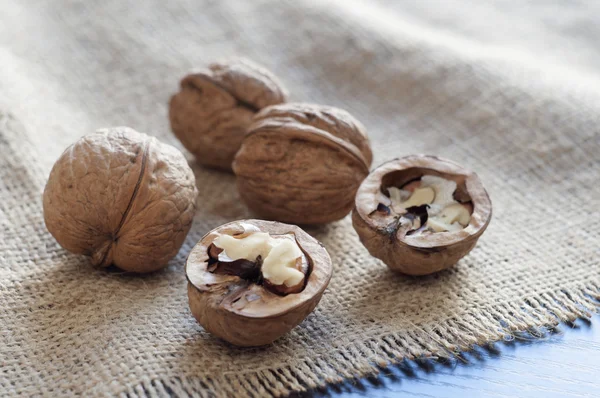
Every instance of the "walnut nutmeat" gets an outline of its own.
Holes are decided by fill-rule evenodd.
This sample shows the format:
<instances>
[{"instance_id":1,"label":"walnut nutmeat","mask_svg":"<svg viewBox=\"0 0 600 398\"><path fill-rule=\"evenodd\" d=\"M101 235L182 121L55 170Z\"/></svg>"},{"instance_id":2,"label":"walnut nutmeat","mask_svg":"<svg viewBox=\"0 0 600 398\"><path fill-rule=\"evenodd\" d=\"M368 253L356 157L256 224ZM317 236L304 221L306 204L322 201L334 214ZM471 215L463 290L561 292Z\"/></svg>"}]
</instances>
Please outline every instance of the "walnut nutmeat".
<instances>
[{"instance_id":1,"label":"walnut nutmeat","mask_svg":"<svg viewBox=\"0 0 600 398\"><path fill-rule=\"evenodd\" d=\"M304 320L316 307L332 276L332 264L326 249L317 241L297 226L259 220L240 220L223 225L206 234L191 251L186 264L186 274L188 281L188 295L191 312L199 323L210 333L232 344L240 346L259 346L269 344L288 332ZM218 248L218 243L227 248Z\"/></svg>"},{"instance_id":2,"label":"walnut nutmeat","mask_svg":"<svg viewBox=\"0 0 600 398\"><path fill-rule=\"evenodd\" d=\"M353 226L363 244L372 256L380 259L393 270L412 275L424 275L434 273L452 266L472 250L491 220L492 208L490 199L478 176L474 173L451 161L424 155L413 155L387 162L372 171L357 191L352 218ZM408 194L403 199L401 190Z\"/></svg>"},{"instance_id":3,"label":"walnut nutmeat","mask_svg":"<svg viewBox=\"0 0 600 398\"><path fill-rule=\"evenodd\" d=\"M47 228L62 247L73 253L90 256L94 265L104 267L112 264L126 271L139 272L149 272L165 267L170 259L177 254L192 224L197 194L194 175L181 152L175 148L125 126L99 130L95 133L85 136L66 149L54 165L45 188L43 198L44 217Z\"/></svg>"},{"instance_id":4,"label":"walnut nutmeat","mask_svg":"<svg viewBox=\"0 0 600 398\"><path fill-rule=\"evenodd\" d=\"M286 90L276 77L266 69L246 59L238 58L210 64L208 68L192 72L181 80L180 91L171 97L169 105L169 118L172 130L188 150L195 155L198 163L211 167L231 171L231 164L235 154L239 148L245 132L255 114L265 107L285 102L287 95Z\"/></svg>"},{"instance_id":5,"label":"walnut nutmeat","mask_svg":"<svg viewBox=\"0 0 600 398\"><path fill-rule=\"evenodd\" d=\"M369 140L362 124L347 112L337 108L313 104L289 103L267 107L256 115L234 160L233 167L240 196L251 209L263 218L298 224L321 224L341 219L349 213L353 207L355 193L363 179L368 175L372 157Z\"/></svg>"}]
</instances>

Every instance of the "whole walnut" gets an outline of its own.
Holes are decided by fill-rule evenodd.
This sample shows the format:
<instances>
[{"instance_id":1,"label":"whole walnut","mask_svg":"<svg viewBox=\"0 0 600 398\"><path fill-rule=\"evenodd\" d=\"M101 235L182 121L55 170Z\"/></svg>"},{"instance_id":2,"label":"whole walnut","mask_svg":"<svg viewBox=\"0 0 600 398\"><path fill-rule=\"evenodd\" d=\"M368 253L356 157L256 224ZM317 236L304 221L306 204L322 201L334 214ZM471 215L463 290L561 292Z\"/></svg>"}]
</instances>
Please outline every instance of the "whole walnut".
<instances>
[{"instance_id":1,"label":"whole walnut","mask_svg":"<svg viewBox=\"0 0 600 398\"><path fill-rule=\"evenodd\" d=\"M153 138L126 127L118 127L99 130L95 133L85 136L72 145L62 154L53 167L46 185L43 197L44 219L48 229L62 247L73 253L90 256L94 265L104 267L112 264L126 271L139 272L149 272L165 267L170 259L177 254L192 224L197 194L194 175L180 151Z\"/></svg>"},{"instance_id":2,"label":"whole walnut","mask_svg":"<svg viewBox=\"0 0 600 398\"><path fill-rule=\"evenodd\" d=\"M199 164L226 170L231 170L231 164L236 152L239 148L245 132L255 114L264 107L285 102L287 93L285 89L275 76L265 69L245 59L234 59L209 65L208 70L199 70L184 77L180 84L181 90L171 98L169 106L169 117L172 130L188 150L195 155Z\"/></svg>"},{"instance_id":3,"label":"whole walnut","mask_svg":"<svg viewBox=\"0 0 600 398\"><path fill-rule=\"evenodd\" d=\"M237 184L240 195L249 207L263 218L298 224L317 224L331 222L342 218L350 212L353 206L355 194L360 184L368 174L372 159L372 154L368 138L361 123L345 111L337 108L311 104L289 103L269 107L257 114L245 137L233 163L233 169L237 177Z\"/></svg>"}]
</instances>

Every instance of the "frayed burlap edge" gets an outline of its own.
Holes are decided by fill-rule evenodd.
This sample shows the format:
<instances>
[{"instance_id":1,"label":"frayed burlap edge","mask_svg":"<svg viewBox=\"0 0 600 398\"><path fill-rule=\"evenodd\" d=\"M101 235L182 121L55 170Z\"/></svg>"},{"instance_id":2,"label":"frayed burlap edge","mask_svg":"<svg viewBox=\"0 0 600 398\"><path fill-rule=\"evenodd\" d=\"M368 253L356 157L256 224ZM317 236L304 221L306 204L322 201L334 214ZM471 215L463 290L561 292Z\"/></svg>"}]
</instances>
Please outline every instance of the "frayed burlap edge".
<instances>
[{"instance_id":1,"label":"frayed burlap edge","mask_svg":"<svg viewBox=\"0 0 600 398\"><path fill-rule=\"evenodd\" d=\"M237 374L224 374L213 377L201 377L181 376L146 380L123 391L120 396L124 397L169 396L181 397L190 396L213 397L244 397L285 396L294 392L301 392L353 379L376 375L387 367L406 360L431 359L452 359L479 346L488 346L500 340L510 340L522 338L541 338L561 322L572 322L579 318L590 318L600 311L600 281L594 280L582 287L562 288L511 302L500 303L496 306L480 309L478 313L458 314L441 323L433 331L427 331L416 325L405 331L373 337L315 358L305 358L295 365L275 369L265 368Z\"/></svg>"}]
</instances>

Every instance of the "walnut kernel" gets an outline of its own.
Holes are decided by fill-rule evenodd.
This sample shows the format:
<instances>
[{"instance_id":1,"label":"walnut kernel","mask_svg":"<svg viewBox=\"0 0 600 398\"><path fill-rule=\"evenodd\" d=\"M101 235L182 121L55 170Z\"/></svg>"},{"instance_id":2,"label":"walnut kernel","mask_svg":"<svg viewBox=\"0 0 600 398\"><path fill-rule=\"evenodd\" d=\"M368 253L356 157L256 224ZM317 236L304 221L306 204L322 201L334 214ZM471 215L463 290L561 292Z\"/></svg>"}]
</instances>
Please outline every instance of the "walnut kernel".
<instances>
[{"instance_id":1,"label":"walnut kernel","mask_svg":"<svg viewBox=\"0 0 600 398\"><path fill-rule=\"evenodd\" d=\"M354 227L361 241L373 256L379 258L392 269L411 275L429 274L450 267L471 250L491 220L492 210L490 199L477 175L453 162L432 156L416 155L390 161L375 169L362 183L357 193L352 218Z\"/></svg>"},{"instance_id":2,"label":"walnut kernel","mask_svg":"<svg viewBox=\"0 0 600 398\"><path fill-rule=\"evenodd\" d=\"M332 275L331 259L321 244L296 226L259 220L242 220L223 225L205 235L189 255L186 267L190 308L195 318L210 333L237 346L258 346L268 344L288 332L297 325L316 307Z\"/></svg>"}]
</instances>

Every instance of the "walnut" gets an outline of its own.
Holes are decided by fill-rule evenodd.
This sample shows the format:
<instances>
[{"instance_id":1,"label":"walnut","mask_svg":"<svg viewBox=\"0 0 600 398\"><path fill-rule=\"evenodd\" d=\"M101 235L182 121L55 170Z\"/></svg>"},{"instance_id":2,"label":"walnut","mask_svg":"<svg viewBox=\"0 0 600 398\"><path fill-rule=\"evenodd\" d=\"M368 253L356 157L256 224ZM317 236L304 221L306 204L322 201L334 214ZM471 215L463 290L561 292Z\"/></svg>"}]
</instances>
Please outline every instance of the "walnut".
<instances>
[{"instance_id":1,"label":"walnut","mask_svg":"<svg viewBox=\"0 0 600 398\"><path fill-rule=\"evenodd\" d=\"M180 91L171 98L169 106L169 117L172 130L188 150L195 155L199 164L231 171L231 164L235 154L239 148L245 132L255 114L260 110L268 106L285 102L287 93L285 89L275 76L265 69L245 59L234 59L209 65L208 70L201 70L194 72L183 78Z\"/></svg>"},{"instance_id":2,"label":"walnut","mask_svg":"<svg viewBox=\"0 0 600 398\"><path fill-rule=\"evenodd\" d=\"M478 176L474 173L453 162L432 156L414 155L390 161L375 169L363 182L357 192L352 218L354 228L370 254L386 263L391 269L412 275L423 275L433 273L449 267L471 251L491 220L492 212L491 201Z\"/></svg>"},{"instance_id":3,"label":"walnut","mask_svg":"<svg viewBox=\"0 0 600 398\"><path fill-rule=\"evenodd\" d=\"M332 276L332 265L328 253L320 243L298 227L281 223L257 220L242 220L223 225L206 234L192 250L187 261L186 268L190 309L196 319L208 332L238 346L257 346L269 344L291 330L310 314L317 305Z\"/></svg>"},{"instance_id":4,"label":"walnut","mask_svg":"<svg viewBox=\"0 0 600 398\"><path fill-rule=\"evenodd\" d=\"M233 166L240 195L247 205L261 217L296 224L315 224L331 222L342 218L350 212L353 206L355 193L363 179L368 175L372 157L369 141L362 124L344 110L320 105L290 103L268 107L257 114L234 160Z\"/></svg>"},{"instance_id":5,"label":"walnut","mask_svg":"<svg viewBox=\"0 0 600 398\"><path fill-rule=\"evenodd\" d=\"M46 185L43 198L44 217L47 228L62 247L73 253L90 256L93 264L102 268L113 264L126 271L139 272L148 272L163 268L172 257L177 254L192 224L197 194L194 176L183 155L177 149L127 127L100 129L96 133L85 136L72 145L62 154L53 167Z\"/></svg>"}]
</instances>

